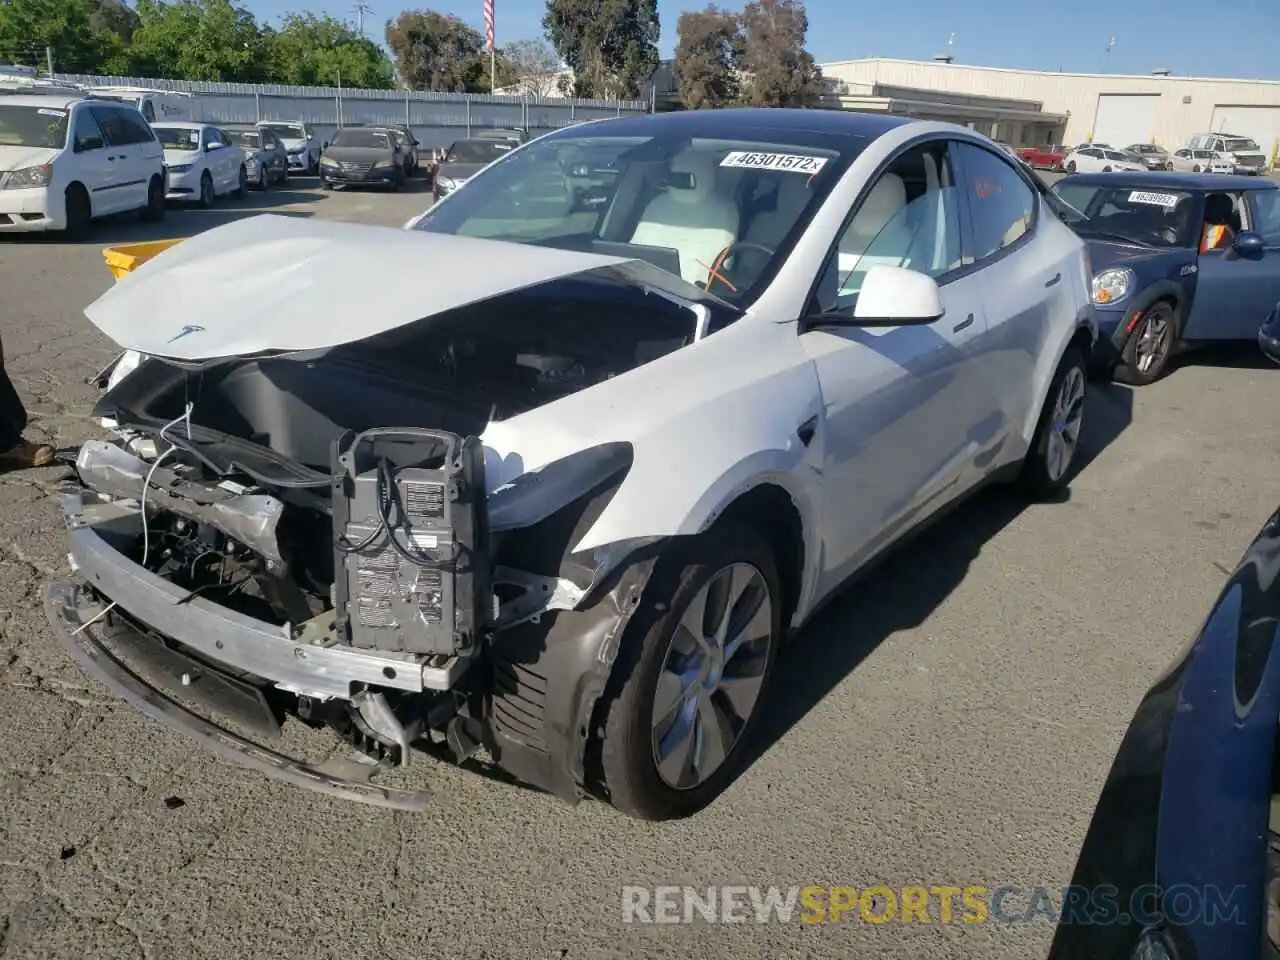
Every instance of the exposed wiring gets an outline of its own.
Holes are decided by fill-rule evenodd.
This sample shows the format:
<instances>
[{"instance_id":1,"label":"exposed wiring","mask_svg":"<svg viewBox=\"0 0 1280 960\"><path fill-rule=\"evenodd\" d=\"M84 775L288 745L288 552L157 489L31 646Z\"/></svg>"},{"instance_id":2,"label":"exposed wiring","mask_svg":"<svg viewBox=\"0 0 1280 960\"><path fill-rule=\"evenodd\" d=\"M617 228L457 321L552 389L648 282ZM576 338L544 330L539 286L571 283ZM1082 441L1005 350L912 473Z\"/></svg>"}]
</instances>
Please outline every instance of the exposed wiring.
<instances>
[{"instance_id":1,"label":"exposed wiring","mask_svg":"<svg viewBox=\"0 0 1280 960\"><path fill-rule=\"evenodd\" d=\"M145 479L140 502L140 514L142 522L143 542L143 550L140 565L145 568L150 549L149 526L146 511L147 495L155 472L165 458L178 448L166 435L166 431L185 421L189 440L191 427L190 418L193 407L192 402L187 402L181 415L168 423L159 431L159 437L171 443L169 448L158 455L154 461ZM117 605L119 601L113 601L89 620L79 626L71 635L77 635L104 617Z\"/></svg>"}]
</instances>

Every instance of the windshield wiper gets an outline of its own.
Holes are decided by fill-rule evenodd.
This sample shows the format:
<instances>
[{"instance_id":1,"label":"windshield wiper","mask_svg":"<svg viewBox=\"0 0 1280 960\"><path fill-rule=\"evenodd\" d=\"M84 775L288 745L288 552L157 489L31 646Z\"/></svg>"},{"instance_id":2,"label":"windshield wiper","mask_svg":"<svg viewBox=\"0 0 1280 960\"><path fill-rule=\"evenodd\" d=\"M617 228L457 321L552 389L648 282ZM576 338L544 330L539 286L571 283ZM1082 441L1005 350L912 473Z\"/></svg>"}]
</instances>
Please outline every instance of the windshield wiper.
<instances>
[{"instance_id":1,"label":"windshield wiper","mask_svg":"<svg viewBox=\"0 0 1280 960\"><path fill-rule=\"evenodd\" d=\"M1138 239L1121 234L1090 229L1083 229L1077 228L1077 232L1090 237L1106 241L1118 242L1145 247L1149 247L1153 244Z\"/></svg>"}]
</instances>

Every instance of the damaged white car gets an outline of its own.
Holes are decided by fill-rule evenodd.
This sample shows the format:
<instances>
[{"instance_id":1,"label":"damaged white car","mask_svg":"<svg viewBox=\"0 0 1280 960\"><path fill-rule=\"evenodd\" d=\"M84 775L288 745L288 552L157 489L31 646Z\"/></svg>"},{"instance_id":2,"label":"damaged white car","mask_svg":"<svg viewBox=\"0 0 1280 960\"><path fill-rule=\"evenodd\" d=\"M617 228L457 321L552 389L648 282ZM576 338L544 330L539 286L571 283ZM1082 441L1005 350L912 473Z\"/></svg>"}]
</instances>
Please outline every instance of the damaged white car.
<instances>
[{"instance_id":1,"label":"damaged white car","mask_svg":"<svg viewBox=\"0 0 1280 960\"><path fill-rule=\"evenodd\" d=\"M780 645L859 569L950 504L990 480L1015 479L1041 497L1067 484L1080 437L1087 356L1095 334L1084 246L1052 213L1035 182L988 140L956 126L828 111L728 110L625 118L575 126L517 148L406 231L263 215L202 233L147 262L87 309L88 318L127 351L96 411L114 425L111 440L84 443L64 492L74 576L48 587L47 614L81 667L142 710L229 757L287 781L373 803L419 809L426 793L386 786L378 776L424 752L480 761L570 801L594 795L639 818L687 817L714 800L740 771ZM356 749L340 760L310 763L266 746L289 717L336 731ZM179 324L156 306L177 299L186 305Z\"/></svg>"}]
</instances>

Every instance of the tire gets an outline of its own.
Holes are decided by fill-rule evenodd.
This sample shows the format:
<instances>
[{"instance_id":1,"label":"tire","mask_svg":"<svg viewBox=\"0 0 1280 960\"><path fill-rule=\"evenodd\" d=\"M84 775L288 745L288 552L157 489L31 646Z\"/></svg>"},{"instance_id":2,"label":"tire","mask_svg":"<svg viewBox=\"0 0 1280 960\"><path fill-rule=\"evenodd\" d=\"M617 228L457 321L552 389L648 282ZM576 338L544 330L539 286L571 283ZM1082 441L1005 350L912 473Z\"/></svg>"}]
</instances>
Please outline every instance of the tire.
<instances>
[{"instance_id":1,"label":"tire","mask_svg":"<svg viewBox=\"0 0 1280 960\"><path fill-rule=\"evenodd\" d=\"M328 181L326 180L321 183L322 190L326 191L330 191L333 189L333 185Z\"/></svg>"},{"instance_id":2,"label":"tire","mask_svg":"<svg viewBox=\"0 0 1280 960\"><path fill-rule=\"evenodd\" d=\"M1175 308L1166 301L1158 301L1145 311L1129 337L1121 353L1121 365L1116 369L1115 377L1118 381L1134 386L1144 386L1155 382L1167 371L1168 363L1178 339L1177 318Z\"/></svg>"},{"instance_id":3,"label":"tire","mask_svg":"<svg viewBox=\"0 0 1280 960\"><path fill-rule=\"evenodd\" d=\"M747 747L767 700L769 683L784 630L780 580L773 552L761 536L750 527L724 521L660 561L643 602L626 631L602 708L602 736L599 742L601 786L611 805L637 820L667 820L688 817L707 807L728 787L745 762ZM755 611L735 616L747 639L729 655L730 675L743 680L737 710L719 682L726 663L703 656L681 618L700 605L713 612L726 584L746 589L730 593L725 617L745 608L732 600L754 597L761 600ZM722 732L736 726L738 733L717 763L705 756L706 771L694 770L699 728L705 737L712 722ZM668 756L685 756L685 760L663 771L657 757L664 736L670 738L688 704L693 704L687 735L667 742L689 746ZM677 693L680 682L672 667L683 660L683 670L698 669L698 678L686 689L697 694L693 699ZM659 699L672 701L664 717L655 718ZM695 779L682 784L676 770ZM655 723L668 729L665 735L655 730ZM668 689L660 692L660 679Z\"/></svg>"},{"instance_id":4,"label":"tire","mask_svg":"<svg viewBox=\"0 0 1280 960\"><path fill-rule=\"evenodd\" d=\"M73 183L65 189L65 234L68 239L77 240L83 238L89 231L92 221L92 210L89 196L85 188L80 183Z\"/></svg>"},{"instance_id":5,"label":"tire","mask_svg":"<svg viewBox=\"0 0 1280 960\"><path fill-rule=\"evenodd\" d=\"M393 178L391 186L391 190L394 192L399 192L404 188L406 180L406 176L402 168L396 174Z\"/></svg>"},{"instance_id":6,"label":"tire","mask_svg":"<svg viewBox=\"0 0 1280 960\"><path fill-rule=\"evenodd\" d=\"M234 192L237 199L243 199L247 197L248 191L248 180L247 171L245 167L241 164L238 174L238 185Z\"/></svg>"},{"instance_id":7,"label":"tire","mask_svg":"<svg viewBox=\"0 0 1280 960\"><path fill-rule=\"evenodd\" d=\"M207 209L213 206L216 198L212 177L206 170L201 177L200 184L199 205L203 208Z\"/></svg>"},{"instance_id":8,"label":"tire","mask_svg":"<svg viewBox=\"0 0 1280 960\"><path fill-rule=\"evenodd\" d=\"M1112 168L1109 166L1104 166L1102 172L1112 172Z\"/></svg>"},{"instance_id":9,"label":"tire","mask_svg":"<svg viewBox=\"0 0 1280 960\"><path fill-rule=\"evenodd\" d=\"M148 203L140 212L140 219L146 223L158 223L164 221L166 215L165 192L162 177L155 176L150 179L148 190Z\"/></svg>"},{"instance_id":10,"label":"tire","mask_svg":"<svg viewBox=\"0 0 1280 960\"><path fill-rule=\"evenodd\" d=\"M1202 168L1198 164L1193 167L1193 172L1196 173L1200 173Z\"/></svg>"},{"instance_id":11,"label":"tire","mask_svg":"<svg viewBox=\"0 0 1280 960\"><path fill-rule=\"evenodd\" d=\"M271 177L265 166L261 166L259 170L258 187L263 193L268 191Z\"/></svg>"},{"instance_id":12,"label":"tire","mask_svg":"<svg viewBox=\"0 0 1280 960\"><path fill-rule=\"evenodd\" d=\"M1033 499L1042 500L1055 496L1068 486L1077 459L1088 381L1086 358L1077 347L1071 345L1066 352L1051 382L1030 449L1024 462L1019 481L1024 492Z\"/></svg>"},{"instance_id":13,"label":"tire","mask_svg":"<svg viewBox=\"0 0 1280 960\"><path fill-rule=\"evenodd\" d=\"M1071 161L1066 165L1066 169L1068 173L1074 173L1078 170L1075 161Z\"/></svg>"}]
</instances>

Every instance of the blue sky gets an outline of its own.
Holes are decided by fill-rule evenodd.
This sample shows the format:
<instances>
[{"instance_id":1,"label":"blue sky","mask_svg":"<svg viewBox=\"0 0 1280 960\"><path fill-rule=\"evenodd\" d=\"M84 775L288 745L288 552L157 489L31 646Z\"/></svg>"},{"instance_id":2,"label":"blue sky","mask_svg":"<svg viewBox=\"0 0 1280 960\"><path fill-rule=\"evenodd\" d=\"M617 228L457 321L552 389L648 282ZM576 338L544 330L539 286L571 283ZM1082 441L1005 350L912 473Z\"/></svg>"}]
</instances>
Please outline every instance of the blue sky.
<instances>
[{"instance_id":1,"label":"blue sky","mask_svg":"<svg viewBox=\"0 0 1280 960\"><path fill-rule=\"evenodd\" d=\"M1050 5L1028 0L978 0L962 6L951 0L909 0L895 3L882 0L806 0L810 24L808 47L819 62L870 56L928 59L945 51L950 34L956 34L952 53L959 62L981 65L1086 72L1146 73L1163 67L1179 75L1280 79L1280 0L1235 0L1215 14L1204 0L1071 0ZM496 0L497 43L540 36L545 0ZM261 19L273 21L288 10L310 9L355 22L355 0L240 0ZM659 0L663 31L661 54L670 57L676 42L675 24L681 11L705 7L695 0ZM401 0L367 0L366 32L381 43L384 22L410 5ZM442 0L420 5L456 15L480 28L483 22L483 0ZM1109 57L1105 51L1111 36L1117 41Z\"/></svg>"}]
</instances>

